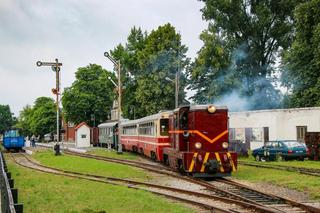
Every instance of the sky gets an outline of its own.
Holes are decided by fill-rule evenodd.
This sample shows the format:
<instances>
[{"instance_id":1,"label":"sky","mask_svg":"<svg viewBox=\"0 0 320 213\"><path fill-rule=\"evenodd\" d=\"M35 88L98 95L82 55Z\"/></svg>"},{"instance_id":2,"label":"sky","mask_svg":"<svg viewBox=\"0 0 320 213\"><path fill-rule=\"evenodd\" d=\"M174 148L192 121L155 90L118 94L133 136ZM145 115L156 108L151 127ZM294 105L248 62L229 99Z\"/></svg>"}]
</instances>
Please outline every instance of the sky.
<instances>
[{"instance_id":1,"label":"sky","mask_svg":"<svg viewBox=\"0 0 320 213\"><path fill-rule=\"evenodd\" d=\"M43 96L55 98L51 91L55 86L55 74L50 67L36 67L36 61L53 61L57 58L63 65L61 69L61 88L69 87L75 79L75 73L77 68L86 66L92 63L98 64L109 70L113 69L112 63L103 56L104 52L112 50L120 43L124 44L132 27L136 26L149 31L170 22L182 36L182 41L189 49L187 55L193 59L202 46L202 42L199 38L200 33L207 27L207 23L203 20L200 10L204 4L196 0L163 0L159 1L151 0L60 0L49 1L45 0L0 0L0 104L10 105L11 111L17 116L24 106L33 104L36 98Z\"/></svg>"}]
</instances>

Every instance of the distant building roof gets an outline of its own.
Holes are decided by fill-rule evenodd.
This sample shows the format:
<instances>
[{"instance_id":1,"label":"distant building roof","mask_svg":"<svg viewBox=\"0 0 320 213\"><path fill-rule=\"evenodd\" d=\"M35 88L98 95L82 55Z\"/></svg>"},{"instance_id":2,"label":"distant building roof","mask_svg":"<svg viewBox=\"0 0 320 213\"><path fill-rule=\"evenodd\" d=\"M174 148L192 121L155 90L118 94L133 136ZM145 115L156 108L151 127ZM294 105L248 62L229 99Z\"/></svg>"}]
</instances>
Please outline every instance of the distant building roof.
<instances>
[{"instance_id":1,"label":"distant building roof","mask_svg":"<svg viewBox=\"0 0 320 213\"><path fill-rule=\"evenodd\" d=\"M80 128L80 127L85 125L86 126L89 128L90 128L89 124L88 126L86 122L82 122L76 126L75 129L76 130Z\"/></svg>"}]
</instances>

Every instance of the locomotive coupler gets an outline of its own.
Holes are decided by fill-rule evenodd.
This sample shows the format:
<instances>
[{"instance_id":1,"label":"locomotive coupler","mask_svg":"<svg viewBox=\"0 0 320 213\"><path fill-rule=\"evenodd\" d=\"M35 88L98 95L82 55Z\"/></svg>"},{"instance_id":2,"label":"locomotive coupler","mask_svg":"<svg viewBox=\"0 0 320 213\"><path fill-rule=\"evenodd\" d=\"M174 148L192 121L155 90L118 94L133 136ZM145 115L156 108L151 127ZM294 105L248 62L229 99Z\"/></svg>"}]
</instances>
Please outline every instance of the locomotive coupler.
<instances>
[{"instance_id":1,"label":"locomotive coupler","mask_svg":"<svg viewBox=\"0 0 320 213\"><path fill-rule=\"evenodd\" d=\"M213 159L209 160L205 165L206 169L208 173L217 173L217 172L220 168L221 165L220 164L217 160Z\"/></svg>"}]
</instances>

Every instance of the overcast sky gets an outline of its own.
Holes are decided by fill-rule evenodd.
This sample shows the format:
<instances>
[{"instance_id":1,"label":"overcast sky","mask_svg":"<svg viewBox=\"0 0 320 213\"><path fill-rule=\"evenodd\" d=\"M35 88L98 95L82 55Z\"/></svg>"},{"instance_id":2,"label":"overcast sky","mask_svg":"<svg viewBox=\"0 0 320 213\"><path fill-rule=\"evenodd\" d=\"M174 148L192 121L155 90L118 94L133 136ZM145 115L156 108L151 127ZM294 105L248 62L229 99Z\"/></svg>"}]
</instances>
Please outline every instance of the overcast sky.
<instances>
[{"instance_id":1,"label":"overcast sky","mask_svg":"<svg viewBox=\"0 0 320 213\"><path fill-rule=\"evenodd\" d=\"M159 1L151 0L58 0L51 1L42 0L0 0L0 104L9 104L16 117L23 107L28 104L32 105L36 98L42 96L54 97L50 90L55 87L55 76L50 67L36 67L36 61L53 61L57 58L63 63L61 88L70 86L75 79L74 74L78 67L86 66L90 63L100 64L108 70L112 70L112 64L102 55L106 51L112 50L118 43L125 43L131 28L135 25L149 32L161 25L171 23L182 36L182 42L189 48L188 56L194 58L203 44L199 39L199 33L208 26L202 19L200 10L204 4L196 0L163 0Z\"/></svg>"}]
</instances>

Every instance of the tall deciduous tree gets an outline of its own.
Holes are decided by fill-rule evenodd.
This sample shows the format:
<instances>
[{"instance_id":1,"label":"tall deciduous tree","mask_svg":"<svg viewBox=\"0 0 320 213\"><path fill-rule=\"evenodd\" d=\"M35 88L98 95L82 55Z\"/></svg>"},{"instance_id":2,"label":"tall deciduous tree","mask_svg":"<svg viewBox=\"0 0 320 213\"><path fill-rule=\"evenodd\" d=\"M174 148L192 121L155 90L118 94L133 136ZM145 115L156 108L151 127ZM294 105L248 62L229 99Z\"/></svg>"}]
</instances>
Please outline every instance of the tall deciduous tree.
<instances>
[{"instance_id":1,"label":"tall deciduous tree","mask_svg":"<svg viewBox=\"0 0 320 213\"><path fill-rule=\"evenodd\" d=\"M32 113L30 120L30 124L31 132L36 135L43 135L47 133L52 132L55 130L56 126L56 107L55 103L53 99L48 97L40 97L38 98L37 98L32 109Z\"/></svg>"},{"instance_id":2,"label":"tall deciduous tree","mask_svg":"<svg viewBox=\"0 0 320 213\"><path fill-rule=\"evenodd\" d=\"M18 121L16 125L16 127L22 130L22 134L26 136L31 136L33 134L31 129L32 113L32 107L30 105L26 105L20 112L18 119Z\"/></svg>"},{"instance_id":3,"label":"tall deciduous tree","mask_svg":"<svg viewBox=\"0 0 320 213\"><path fill-rule=\"evenodd\" d=\"M172 82L168 82L165 78L168 77L174 80L176 72L180 71L179 80L180 78L179 98L181 104L185 97L184 87L185 87L184 79L185 81L184 73L182 72L188 63L188 60L186 56L187 48L186 46L181 44L181 35L175 31L175 29L170 23L157 28L150 33L147 38L145 48L141 51L138 54L139 63L141 68L141 73L137 79L137 85L136 98L140 105L139 109L141 114L147 115L155 113L161 110L174 108L175 87Z\"/></svg>"},{"instance_id":4,"label":"tall deciduous tree","mask_svg":"<svg viewBox=\"0 0 320 213\"><path fill-rule=\"evenodd\" d=\"M132 119L134 114L136 118L155 113L161 110L174 108L174 94L175 88L174 83L164 80L168 77L174 80L175 75L178 70L182 71L189 62L185 54L187 50L185 46L181 44L181 36L177 33L172 25L166 24L153 31L149 34L142 32L140 28L133 28L128 38L125 46L119 45L111 52L114 58L121 61L122 67L122 77L125 87L123 94L123 108L124 116ZM180 79L180 90L179 92L180 102L181 104L185 97L184 87L185 89L185 74L181 72Z\"/></svg>"},{"instance_id":5,"label":"tall deciduous tree","mask_svg":"<svg viewBox=\"0 0 320 213\"><path fill-rule=\"evenodd\" d=\"M64 114L67 121L71 121L77 123L84 121L92 126L107 119L108 114L112 105L112 101L114 98L114 86L107 77L115 78L113 74L109 71L105 70L99 65L93 64L87 65L89 66L79 68L76 74L76 79L73 83L71 87L65 89L62 98L62 102Z\"/></svg>"},{"instance_id":6,"label":"tall deciduous tree","mask_svg":"<svg viewBox=\"0 0 320 213\"><path fill-rule=\"evenodd\" d=\"M9 105L0 105L0 134L1 134L5 133L3 132L11 128L13 124L13 120L12 113L11 113Z\"/></svg>"},{"instance_id":7,"label":"tall deciduous tree","mask_svg":"<svg viewBox=\"0 0 320 213\"><path fill-rule=\"evenodd\" d=\"M137 101L135 96L135 92L137 89L137 77L141 73L138 58L138 52L142 50L145 46L147 34L145 31L144 34L140 28L133 27L131 30L126 42L125 46L119 44L111 53L113 57L121 62L121 77L124 90L122 90L122 108L123 116L130 119L134 119L135 117L139 117L137 110L140 105Z\"/></svg>"},{"instance_id":8,"label":"tall deciduous tree","mask_svg":"<svg viewBox=\"0 0 320 213\"><path fill-rule=\"evenodd\" d=\"M295 10L296 30L296 37L291 49L286 53L282 78L283 84L290 89L289 101L287 102L289 107L303 107L320 106L320 28L320 0L313 0L299 5Z\"/></svg>"},{"instance_id":9,"label":"tall deciduous tree","mask_svg":"<svg viewBox=\"0 0 320 213\"><path fill-rule=\"evenodd\" d=\"M45 134L50 132L54 132L56 127L56 107L55 103L53 99L48 97L40 97L35 100L33 108L28 105L24 107L19 116L17 124L15 126L22 130L22 134L26 136L37 135L43 136Z\"/></svg>"},{"instance_id":10,"label":"tall deciduous tree","mask_svg":"<svg viewBox=\"0 0 320 213\"><path fill-rule=\"evenodd\" d=\"M292 40L293 26L292 12L298 1L288 0L279 1L273 0L263 0L259 1L245 0L201 0L206 4L202 10L204 19L210 22L208 30L204 31L201 36L204 43L203 48L199 51L199 55L192 67L190 73L192 79L195 83L190 87L197 91L194 100L202 102L216 100L236 89L241 96L248 97L252 104L252 109L257 109L273 107L276 103L280 101L278 92L273 88L271 76L274 72L275 61L282 49L286 49L290 45ZM202 78L205 82L201 81Z\"/></svg>"}]
</instances>

